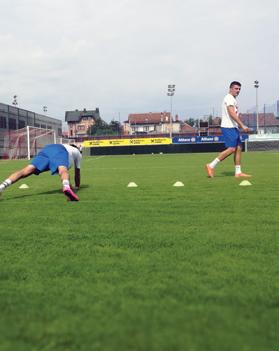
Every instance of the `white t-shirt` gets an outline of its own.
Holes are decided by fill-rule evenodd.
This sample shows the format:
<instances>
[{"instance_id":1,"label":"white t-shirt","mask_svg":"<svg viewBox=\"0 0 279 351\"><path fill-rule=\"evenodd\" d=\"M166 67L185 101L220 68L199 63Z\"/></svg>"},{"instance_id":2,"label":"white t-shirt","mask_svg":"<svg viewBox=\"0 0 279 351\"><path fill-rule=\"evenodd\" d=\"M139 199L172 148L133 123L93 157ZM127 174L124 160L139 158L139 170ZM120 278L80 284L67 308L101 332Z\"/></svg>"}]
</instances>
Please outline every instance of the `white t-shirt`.
<instances>
[{"instance_id":1,"label":"white t-shirt","mask_svg":"<svg viewBox=\"0 0 279 351\"><path fill-rule=\"evenodd\" d=\"M68 153L69 157L69 167L70 169L73 165L76 168L80 169L80 167L82 156L78 149L72 146L67 144L63 144L63 145L66 149Z\"/></svg>"},{"instance_id":2,"label":"white t-shirt","mask_svg":"<svg viewBox=\"0 0 279 351\"><path fill-rule=\"evenodd\" d=\"M230 117L227 107L230 106L234 106L234 109L236 113L238 112L238 108L236 99L230 94L227 94L224 98L222 105L222 116L221 127L228 128L238 128L238 124Z\"/></svg>"}]
</instances>

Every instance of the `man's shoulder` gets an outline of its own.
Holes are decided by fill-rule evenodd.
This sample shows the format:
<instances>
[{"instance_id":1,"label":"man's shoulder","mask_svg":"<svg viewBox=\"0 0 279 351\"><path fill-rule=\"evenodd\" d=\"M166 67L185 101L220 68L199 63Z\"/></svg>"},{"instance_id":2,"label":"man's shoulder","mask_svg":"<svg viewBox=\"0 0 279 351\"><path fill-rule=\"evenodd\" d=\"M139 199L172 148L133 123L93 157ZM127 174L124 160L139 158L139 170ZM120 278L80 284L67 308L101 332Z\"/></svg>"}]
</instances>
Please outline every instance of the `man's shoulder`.
<instances>
[{"instance_id":1,"label":"man's shoulder","mask_svg":"<svg viewBox=\"0 0 279 351\"><path fill-rule=\"evenodd\" d=\"M234 105L236 104L236 100L232 95L228 93L224 98L224 103L228 104L227 105L229 104Z\"/></svg>"},{"instance_id":2,"label":"man's shoulder","mask_svg":"<svg viewBox=\"0 0 279 351\"><path fill-rule=\"evenodd\" d=\"M62 144L62 145L67 151L71 150L70 145L66 144Z\"/></svg>"},{"instance_id":3,"label":"man's shoulder","mask_svg":"<svg viewBox=\"0 0 279 351\"><path fill-rule=\"evenodd\" d=\"M73 154L80 154L79 150L75 147L74 147L71 145L67 144L63 144L63 145L66 149L67 151L72 153Z\"/></svg>"}]
</instances>

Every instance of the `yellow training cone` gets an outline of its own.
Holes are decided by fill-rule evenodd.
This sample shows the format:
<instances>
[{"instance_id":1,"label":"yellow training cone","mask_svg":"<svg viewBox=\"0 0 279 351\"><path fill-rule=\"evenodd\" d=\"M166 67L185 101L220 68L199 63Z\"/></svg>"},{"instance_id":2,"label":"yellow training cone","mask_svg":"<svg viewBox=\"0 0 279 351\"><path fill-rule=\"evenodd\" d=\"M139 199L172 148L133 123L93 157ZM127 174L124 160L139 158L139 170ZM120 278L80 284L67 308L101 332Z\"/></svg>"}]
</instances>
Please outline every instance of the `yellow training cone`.
<instances>
[{"instance_id":1,"label":"yellow training cone","mask_svg":"<svg viewBox=\"0 0 279 351\"><path fill-rule=\"evenodd\" d=\"M243 186L248 186L252 185L248 180L244 180L238 185Z\"/></svg>"}]
</instances>

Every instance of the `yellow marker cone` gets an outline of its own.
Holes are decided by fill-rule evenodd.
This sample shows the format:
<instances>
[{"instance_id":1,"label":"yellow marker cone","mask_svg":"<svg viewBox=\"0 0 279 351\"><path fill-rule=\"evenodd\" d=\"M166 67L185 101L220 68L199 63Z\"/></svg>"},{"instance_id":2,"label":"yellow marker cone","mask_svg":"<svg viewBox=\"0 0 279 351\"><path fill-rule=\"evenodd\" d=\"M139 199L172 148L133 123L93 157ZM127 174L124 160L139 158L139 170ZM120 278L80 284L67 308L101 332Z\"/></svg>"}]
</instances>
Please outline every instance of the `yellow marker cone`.
<instances>
[{"instance_id":1,"label":"yellow marker cone","mask_svg":"<svg viewBox=\"0 0 279 351\"><path fill-rule=\"evenodd\" d=\"M252 185L248 180L244 180L238 185L243 186L251 186Z\"/></svg>"},{"instance_id":2,"label":"yellow marker cone","mask_svg":"<svg viewBox=\"0 0 279 351\"><path fill-rule=\"evenodd\" d=\"M129 187L138 187L138 186L135 182L131 182L126 186Z\"/></svg>"},{"instance_id":3,"label":"yellow marker cone","mask_svg":"<svg viewBox=\"0 0 279 351\"><path fill-rule=\"evenodd\" d=\"M23 184L19 186L19 189L27 189L30 187L26 184Z\"/></svg>"},{"instance_id":4,"label":"yellow marker cone","mask_svg":"<svg viewBox=\"0 0 279 351\"><path fill-rule=\"evenodd\" d=\"M175 187L183 187L184 185L181 181L178 181L172 185Z\"/></svg>"}]
</instances>

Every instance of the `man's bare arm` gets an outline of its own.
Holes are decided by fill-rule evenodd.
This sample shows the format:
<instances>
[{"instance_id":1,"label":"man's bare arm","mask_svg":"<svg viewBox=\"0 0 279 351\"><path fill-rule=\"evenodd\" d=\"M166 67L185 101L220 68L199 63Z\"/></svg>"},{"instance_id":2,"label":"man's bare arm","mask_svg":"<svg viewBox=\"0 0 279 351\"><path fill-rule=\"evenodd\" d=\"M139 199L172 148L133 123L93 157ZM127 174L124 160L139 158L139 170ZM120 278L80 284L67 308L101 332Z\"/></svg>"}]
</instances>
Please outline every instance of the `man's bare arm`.
<instances>
[{"instance_id":1,"label":"man's bare arm","mask_svg":"<svg viewBox=\"0 0 279 351\"><path fill-rule=\"evenodd\" d=\"M228 106L227 109L230 116L238 125L239 127L243 129L244 132L248 132L249 130L249 129L246 125L245 126L242 122L235 111L234 106Z\"/></svg>"},{"instance_id":2,"label":"man's bare arm","mask_svg":"<svg viewBox=\"0 0 279 351\"><path fill-rule=\"evenodd\" d=\"M78 188L80 188L80 177L81 179L80 174L80 170L79 168L75 168L75 184L76 188L80 189Z\"/></svg>"}]
</instances>

